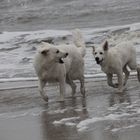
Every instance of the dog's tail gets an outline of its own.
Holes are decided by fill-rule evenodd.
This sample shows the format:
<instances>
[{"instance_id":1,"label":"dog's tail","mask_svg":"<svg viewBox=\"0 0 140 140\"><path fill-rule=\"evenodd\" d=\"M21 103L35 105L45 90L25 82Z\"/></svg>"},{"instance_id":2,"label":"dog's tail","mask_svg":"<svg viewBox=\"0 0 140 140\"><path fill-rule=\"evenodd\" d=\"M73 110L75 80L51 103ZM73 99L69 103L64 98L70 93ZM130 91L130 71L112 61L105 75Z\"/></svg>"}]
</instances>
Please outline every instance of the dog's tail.
<instances>
[{"instance_id":1,"label":"dog's tail","mask_svg":"<svg viewBox=\"0 0 140 140\"><path fill-rule=\"evenodd\" d=\"M137 74L138 80L140 83L140 64L137 64Z\"/></svg>"},{"instance_id":2,"label":"dog's tail","mask_svg":"<svg viewBox=\"0 0 140 140\"><path fill-rule=\"evenodd\" d=\"M86 52L85 42L81 32L79 29L75 29L72 33L74 40L74 44L78 47L80 52L83 57L85 56Z\"/></svg>"}]
</instances>

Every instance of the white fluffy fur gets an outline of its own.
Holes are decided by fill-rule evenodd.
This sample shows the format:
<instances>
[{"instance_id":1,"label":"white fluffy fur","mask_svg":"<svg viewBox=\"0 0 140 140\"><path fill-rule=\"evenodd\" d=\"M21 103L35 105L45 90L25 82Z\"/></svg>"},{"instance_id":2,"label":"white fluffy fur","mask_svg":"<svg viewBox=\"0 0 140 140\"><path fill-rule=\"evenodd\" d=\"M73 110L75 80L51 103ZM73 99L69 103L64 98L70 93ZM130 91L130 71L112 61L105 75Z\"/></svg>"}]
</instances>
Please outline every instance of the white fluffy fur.
<instances>
[{"instance_id":1,"label":"white fluffy fur","mask_svg":"<svg viewBox=\"0 0 140 140\"><path fill-rule=\"evenodd\" d=\"M108 43L107 41L100 47L93 47L93 54L98 65L99 64L101 67L102 71L106 72L108 85L113 87L116 88L118 87L118 92L122 92L124 88L122 87L125 85L126 85L129 75L129 71L127 69L128 66L131 70L137 70L137 74L139 82L140 80L140 67L136 62L136 53L135 48L134 48L132 43L130 42L123 42L119 44L114 47L110 48L108 47ZM117 84L113 84L112 79L113 74L117 74L118 79L118 83ZM125 79L123 79L123 71L125 75Z\"/></svg>"},{"instance_id":2,"label":"white fluffy fur","mask_svg":"<svg viewBox=\"0 0 140 140\"><path fill-rule=\"evenodd\" d=\"M39 90L42 97L45 101L48 101L48 97L49 96L45 95L44 88L47 82L58 82L60 86L60 101L63 101L64 99L65 90L66 90L65 82L71 86L72 90L72 95L74 95L76 91L76 86L73 80L80 80L81 86L81 92L83 96L85 96L84 77L84 62L83 58L85 54L85 44L81 34L79 30L78 29L73 32L74 43L72 44L66 44L54 45L47 43L43 43L43 47L38 50L36 56L35 55L34 67L38 77L39 81ZM64 64L60 63L60 59L64 61ZM68 57L67 55L68 53Z\"/></svg>"}]
</instances>

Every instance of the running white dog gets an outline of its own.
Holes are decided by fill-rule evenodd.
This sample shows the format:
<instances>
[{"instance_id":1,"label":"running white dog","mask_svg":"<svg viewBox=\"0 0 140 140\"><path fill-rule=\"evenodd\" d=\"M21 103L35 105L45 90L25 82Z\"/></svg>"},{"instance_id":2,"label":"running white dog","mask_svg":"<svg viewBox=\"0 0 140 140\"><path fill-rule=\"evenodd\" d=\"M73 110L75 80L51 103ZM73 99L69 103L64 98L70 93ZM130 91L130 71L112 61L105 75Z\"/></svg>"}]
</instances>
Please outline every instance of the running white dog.
<instances>
[{"instance_id":1,"label":"running white dog","mask_svg":"<svg viewBox=\"0 0 140 140\"><path fill-rule=\"evenodd\" d=\"M107 77L107 81L109 86L116 88L118 88L118 92L123 92L124 87L122 86L126 85L129 75L129 70L128 72L127 66L132 70L137 70L138 81L139 80L140 82L140 67L136 62L136 52L134 48L132 43L128 42L123 42L114 47L110 48L108 47L108 43L107 41L102 45L104 46L98 47L93 47L93 54L97 63L98 64L100 65L102 70L106 73ZM118 80L118 84L113 84L112 79L113 74L117 74ZM125 79L123 79L123 71L125 74Z\"/></svg>"},{"instance_id":2,"label":"running white dog","mask_svg":"<svg viewBox=\"0 0 140 140\"><path fill-rule=\"evenodd\" d=\"M85 96L84 77L84 62L83 58L85 55L85 44L82 36L79 30L78 29L73 32L74 43L72 44L67 44L55 45L47 43L44 42L42 48L38 49L36 56L35 55L34 67L39 80L39 90L42 97L45 101L48 101L48 97L49 96L45 95L44 88L47 82L50 83L54 82L58 82L60 87L60 101L64 101L65 87L66 89L65 82L71 86L72 90L72 95L74 95L76 91L76 86L73 80L80 80L81 86L80 88L81 92L82 95Z\"/></svg>"}]
</instances>

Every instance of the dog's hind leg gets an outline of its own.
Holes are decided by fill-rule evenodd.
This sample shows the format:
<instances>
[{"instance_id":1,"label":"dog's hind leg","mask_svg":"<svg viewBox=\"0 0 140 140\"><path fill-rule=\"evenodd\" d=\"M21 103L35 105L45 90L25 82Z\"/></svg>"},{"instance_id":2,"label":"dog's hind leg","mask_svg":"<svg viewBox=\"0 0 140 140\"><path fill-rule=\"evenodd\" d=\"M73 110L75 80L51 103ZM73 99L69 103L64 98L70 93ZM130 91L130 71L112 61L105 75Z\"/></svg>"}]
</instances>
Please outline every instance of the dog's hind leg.
<instances>
[{"instance_id":1,"label":"dog's hind leg","mask_svg":"<svg viewBox=\"0 0 140 140\"><path fill-rule=\"evenodd\" d=\"M139 83L140 81L140 64L136 64L136 59L132 60L134 61L129 62L129 64L128 64L131 70L137 70L137 76Z\"/></svg>"},{"instance_id":2,"label":"dog's hind leg","mask_svg":"<svg viewBox=\"0 0 140 140\"><path fill-rule=\"evenodd\" d=\"M130 74L130 72L128 71L126 66L124 66L123 71L125 73L125 77L123 85L126 85L128 79Z\"/></svg>"},{"instance_id":3,"label":"dog's hind leg","mask_svg":"<svg viewBox=\"0 0 140 140\"><path fill-rule=\"evenodd\" d=\"M66 83L69 84L72 90L72 96L74 96L76 92L76 85L67 73L66 79Z\"/></svg>"},{"instance_id":4,"label":"dog's hind leg","mask_svg":"<svg viewBox=\"0 0 140 140\"><path fill-rule=\"evenodd\" d=\"M85 76L81 76L79 80L80 80L80 85L81 83L80 88L81 94L82 94L84 98L85 96L85 87L84 82L85 84L84 77Z\"/></svg>"},{"instance_id":5,"label":"dog's hind leg","mask_svg":"<svg viewBox=\"0 0 140 140\"><path fill-rule=\"evenodd\" d=\"M49 96L45 95L44 88L46 84L46 81L44 80L39 79L39 91L42 98L47 102L48 102L48 97Z\"/></svg>"},{"instance_id":6,"label":"dog's hind leg","mask_svg":"<svg viewBox=\"0 0 140 140\"><path fill-rule=\"evenodd\" d=\"M138 64L137 67L137 74L138 80L140 83L140 64Z\"/></svg>"}]
</instances>

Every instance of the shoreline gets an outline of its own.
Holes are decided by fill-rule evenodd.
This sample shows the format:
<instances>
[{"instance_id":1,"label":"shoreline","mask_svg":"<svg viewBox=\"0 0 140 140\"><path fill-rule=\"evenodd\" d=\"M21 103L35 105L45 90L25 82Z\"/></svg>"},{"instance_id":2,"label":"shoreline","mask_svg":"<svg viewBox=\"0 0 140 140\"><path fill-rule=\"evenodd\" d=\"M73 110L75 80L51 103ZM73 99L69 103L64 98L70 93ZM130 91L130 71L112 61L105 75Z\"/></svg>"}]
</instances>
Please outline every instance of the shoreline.
<instances>
[{"instance_id":1,"label":"shoreline","mask_svg":"<svg viewBox=\"0 0 140 140\"><path fill-rule=\"evenodd\" d=\"M67 91L64 102L57 102L57 98L59 97L59 91L58 87L50 86L46 86L46 94L47 92L50 99L48 103L44 102L40 95L39 95L37 87L29 88L31 87L16 89L12 89L0 91L0 124L1 122L0 131L0 139L13 140L18 139L23 140L23 139L38 140L56 139L64 140L67 138L73 138L73 140L86 140L84 139L93 140L93 138L104 140L115 140L116 136L120 138L118 140L129 140L133 137L135 140L139 140L140 121L139 117L140 113L139 110L140 104L140 100L139 96L140 90L138 80L129 78L127 88L125 92L121 94L116 94L113 88L111 88L107 85L106 81L98 81L98 82L87 80L85 84L86 84L86 98L82 98L79 91L79 83L76 84L78 85L77 92L75 98L71 98L70 89L71 88L67 87ZM33 81L28 82L23 80L20 84L34 85ZM127 135L131 138L128 139ZM9 84L7 82L7 87ZM14 84L17 86L17 83Z\"/></svg>"}]
</instances>

